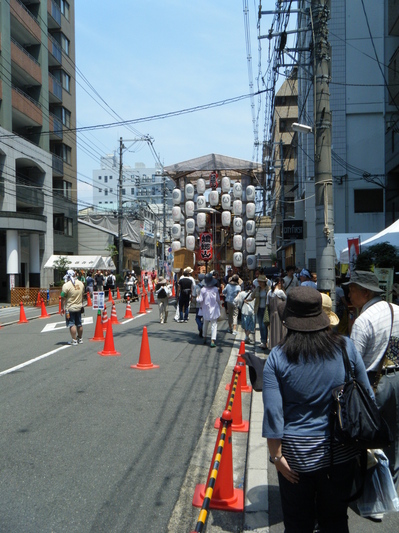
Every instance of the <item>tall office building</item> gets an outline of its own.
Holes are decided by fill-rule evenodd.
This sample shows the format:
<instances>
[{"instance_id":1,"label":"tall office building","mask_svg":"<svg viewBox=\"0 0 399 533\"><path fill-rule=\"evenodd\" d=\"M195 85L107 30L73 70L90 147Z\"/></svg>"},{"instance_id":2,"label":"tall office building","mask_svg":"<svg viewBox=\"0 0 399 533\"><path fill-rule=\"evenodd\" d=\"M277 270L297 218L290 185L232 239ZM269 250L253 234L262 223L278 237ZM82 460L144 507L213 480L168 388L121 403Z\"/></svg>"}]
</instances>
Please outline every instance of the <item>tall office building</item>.
<instances>
[{"instance_id":1,"label":"tall office building","mask_svg":"<svg viewBox=\"0 0 399 533\"><path fill-rule=\"evenodd\" d=\"M42 268L52 253L65 255L77 253L78 246L77 235L76 137L74 131L76 120L74 11L74 0L0 0L0 259L0 300L9 299L11 286L46 287L53 279L53 271Z\"/></svg>"}]
</instances>

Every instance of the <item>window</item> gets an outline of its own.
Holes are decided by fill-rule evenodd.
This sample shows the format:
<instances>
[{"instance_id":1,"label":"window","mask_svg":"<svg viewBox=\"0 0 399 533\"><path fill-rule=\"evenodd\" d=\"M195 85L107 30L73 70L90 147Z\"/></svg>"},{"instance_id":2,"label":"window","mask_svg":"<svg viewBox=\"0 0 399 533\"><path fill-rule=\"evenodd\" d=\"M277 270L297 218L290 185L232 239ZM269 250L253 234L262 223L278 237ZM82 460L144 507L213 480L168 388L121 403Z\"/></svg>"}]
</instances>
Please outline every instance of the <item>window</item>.
<instances>
[{"instance_id":1,"label":"window","mask_svg":"<svg viewBox=\"0 0 399 533\"><path fill-rule=\"evenodd\" d=\"M60 33L58 39L63 51L69 56L70 42L68 38L62 33Z\"/></svg>"},{"instance_id":2,"label":"window","mask_svg":"<svg viewBox=\"0 0 399 533\"><path fill-rule=\"evenodd\" d=\"M101 193L102 193L102 189L98 189L98 192Z\"/></svg>"},{"instance_id":3,"label":"window","mask_svg":"<svg viewBox=\"0 0 399 533\"><path fill-rule=\"evenodd\" d=\"M104 182L107 183L108 181L108 176L104 176Z\"/></svg>"},{"instance_id":4,"label":"window","mask_svg":"<svg viewBox=\"0 0 399 533\"><path fill-rule=\"evenodd\" d=\"M68 146L62 143L60 144L56 144L54 147L54 153L63 159L63 161L69 164L71 164L71 147Z\"/></svg>"},{"instance_id":5,"label":"window","mask_svg":"<svg viewBox=\"0 0 399 533\"><path fill-rule=\"evenodd\" d=\"M131 195L134 195L134 188L131 188Z\"/></svg>"},{"instance_id":6,"label":"window","mask_svg":"<svg viewBox=\"0 0 399 533\"><path fill-rule=\"evenodd\" d=\"M71 236L72 238L73 234L73 219L65 217L64 220L64 235Z\"/></svg>"},{"instance_id":7,"label":"window","mask_svg":"<svg viewBox=\"0 0 399 533\"><path fill-rule=\"evenodd\" d=\"M71 199L72 199L72 183L71 183L67 181L63 181L63 194L66 198Z\"/></svg>"},{"instance_id":8,"label":"window","mask_svg":"<svg viewBox=\"0 0 399 533\"><path fill-rule=\"evenodd\" d=\"M60 69L53 71L53 73L54 77L60 82L64 90L65 90L70 93L70 85L71 79L69 75L64 70Z\"/></svg>"},{"instance_id":9,"label":"window","mask_svg":"<svg viewBox=\"0 0 399 533\"><path fill-rule=\"evenodd\" d=\"M113 192L113 188L110 188L109 191L111 194Z\"/></svg>"},{"instance_id":10,"label":"window","mask_svg":"<svg viewBox=\"0 0 399 533\"><path fill-rule=\"evenodd\" d=\"M383 204L384 200L383 195L383 188L373 188L371 189L362 189L354 190L354 209L355 213L372 213L383 212Z\"/></svg>"},{"instance_id":11,"label":"window","mask_svg":"<svg viewBox=\"0 0 399 533\"><path fill-rule=\"evenodd\" d=\"M73 236L73 219L66 217L62 213L58 213L53 215L53 228L55 233L60 234L67 236Z\"/></svg>"},{"instance_id":12,"label":"window","mask_svg":"<svg viewBox=\"0 0 399 533\"><path fill-rule=\"evenodd\" d=\"M108 189L105 189L104 192L105 196L109 195L108 194Z\"/></svg>"},{"instance_id":13,"label":"window","mask_svg":"<svg viewBox=\"0 0 399 533\"><path fill-rule=\"evenodd\" d=\"M71 112L66 109L67 108L62 107L62 122L65 127L70 128L71 124Z\"/></svg>"},{"instance_id":14,"label":"window","mask_svg":"<svg viewBox=\"0 0 399 533\"><path fill-rule=\"evenodd\" d=\"M101 180L102 178L102 176L98 176L98 179Z\"/></svg>"},{"instance_id":15,"label":"window","mask_svg":"<svg viewBox=\"0 0 399 533\"><path fill-rule=\"evenodd\" d=\"M113 178L112 174L111 176L110 174L109 179L112 180Z\"/></svg>"},{"instance_id":16,"label":"window","mask_svg":"<svg viewBox=\"0 0 399 533\"><path fill-rule=\"evenodd\" d=\"M126 189L122 188L122 195L125 195L126 193Z\"/></svg>"},{"instance_id":17,"label":"window","mask_svg":"<svg viewBox=\"0 0 399 533\"><path fill-rule=\"evenodd\" d=\"M61 0L60 5L61 12L68 21L70 20L70 8L69 3L65 0Z\"/></svg>"}]
</instances>

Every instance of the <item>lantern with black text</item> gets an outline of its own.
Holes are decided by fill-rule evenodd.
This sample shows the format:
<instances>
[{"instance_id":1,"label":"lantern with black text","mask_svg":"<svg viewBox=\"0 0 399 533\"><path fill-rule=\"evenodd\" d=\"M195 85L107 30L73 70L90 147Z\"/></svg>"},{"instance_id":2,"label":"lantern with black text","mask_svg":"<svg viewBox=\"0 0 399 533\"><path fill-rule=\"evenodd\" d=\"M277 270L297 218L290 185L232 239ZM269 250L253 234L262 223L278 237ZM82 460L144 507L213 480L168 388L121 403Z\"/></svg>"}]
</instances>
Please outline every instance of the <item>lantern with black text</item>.
<instances>
[{"instance_id":1,"label":"lantern with black text","mask_svg":"<svg viewBox=\"0 0 399 533\"><path fill-rule=\"evenodd\" d=\"M200 240L199 249L200 259L204 261L209 261L212 259L213 255L213 247L212 234L208 232L204 232L200 234Z\"/></svg>"}]
</instances>

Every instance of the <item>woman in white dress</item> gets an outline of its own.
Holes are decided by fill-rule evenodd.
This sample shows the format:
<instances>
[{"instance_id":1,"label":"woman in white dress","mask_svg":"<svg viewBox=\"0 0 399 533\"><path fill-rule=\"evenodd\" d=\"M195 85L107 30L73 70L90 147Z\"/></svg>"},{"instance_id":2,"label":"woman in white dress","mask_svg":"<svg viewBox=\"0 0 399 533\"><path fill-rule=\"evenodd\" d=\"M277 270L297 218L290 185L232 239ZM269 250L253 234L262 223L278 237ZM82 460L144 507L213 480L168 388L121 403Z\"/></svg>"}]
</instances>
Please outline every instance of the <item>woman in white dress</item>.
<instances>
[{"instance_id":1,"label":"woman in white dress","mask_svg":"<svg viewBox=\"0 0 399 533\"><path fill-rule=\"evenodd\" d=\"M278 302L286 300L287 297L283 289L283 281L278 277L273 283L270 291L268 292L266 301L269 313L270 328L269 343L269 348L272 349L281 341L286 334L286 329L283 325L278 312Z\"/></svg>"},{"instance_id":2,"label":"woman in white dress","mask_svg":"<svg viewBox=\"0 0 399 533\"><path fill-rule=\"evenodd\" d=\"M206 344L206 340L209 322L211 326L211 342L210 347L213 348L216 346L217 329L217 320L220 315L220 307L221 303L217 286L217 280L213 277L211 273L207 273L203 281L204 285L201 290L197 300L201 307L203 318L203 330L204 344Z\"/></svg>"}]
</instances>

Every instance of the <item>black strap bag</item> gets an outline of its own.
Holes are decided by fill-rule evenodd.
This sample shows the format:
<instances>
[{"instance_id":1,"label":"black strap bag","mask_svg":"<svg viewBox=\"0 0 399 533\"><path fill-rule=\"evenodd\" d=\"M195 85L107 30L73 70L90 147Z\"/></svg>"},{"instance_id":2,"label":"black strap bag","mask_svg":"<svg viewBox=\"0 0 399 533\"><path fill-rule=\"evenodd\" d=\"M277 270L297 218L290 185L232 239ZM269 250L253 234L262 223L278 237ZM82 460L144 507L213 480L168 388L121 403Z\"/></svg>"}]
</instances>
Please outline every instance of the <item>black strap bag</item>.
<instances>
[{"instance_id":1,"label":"black strap bag","mask_svg":"<svg viewBox=\"0 0 399 533\"><path fill-rule=\"evenodd\" d=\"M352 445L360 450L384 448L390 445L393 441L392 434L385 420L381 415L378 407L363 385L356 380L345 347L343 350L343 357L345 368L345 384L332 390L333 402L333 406L331 416L331 435L333 442Z\"/></svg>"}]
</instances>

